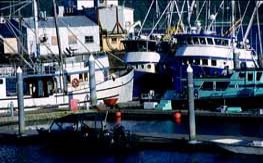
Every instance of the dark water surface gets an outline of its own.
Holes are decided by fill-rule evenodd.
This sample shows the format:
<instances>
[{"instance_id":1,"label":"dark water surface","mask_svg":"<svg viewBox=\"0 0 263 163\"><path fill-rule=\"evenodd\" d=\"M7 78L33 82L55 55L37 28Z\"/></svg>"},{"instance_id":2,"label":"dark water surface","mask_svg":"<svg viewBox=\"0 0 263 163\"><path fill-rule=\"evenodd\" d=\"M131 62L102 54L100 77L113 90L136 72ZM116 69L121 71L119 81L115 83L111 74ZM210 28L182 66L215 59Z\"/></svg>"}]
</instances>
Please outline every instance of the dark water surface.
<instances>
[{"instance_id":1,"label":"dark water surface","mask_svg":"<svg viewBox=\"0 0 263 163\"><path fill-rule=\"evenodd\" d=\"M132 152L128 154L120 155L117 154L111 155L101 153L93 154L85 153L84 151L80 153L75 152L69 153L62 153L58 151L50 151L46 148L39 145L22 146L10 145L0 145L0 163L9 162L23 162L38 163L36 162L44 163L48 163L81 162L100 162L113 163L117 162L136 163L158 163L189 162L198 162L202 163L207 162L262 162L263 157L235 155L228 154L214 153L192 152L194 153L184 152L168 151L150 150L146 150L142 151Z\"/></svg>"},{"instance_id":2,"label":"dark water surface","mask_svg":"<svg viewBox=\"0 0 263 163\"><path fill-rule=\"evenodd\" d=\"M99 152L99 151L90 153L84 149L80 150L71 149L70 152L61 151L58 149L55 150L47 147L42 144L22 145L2 145L0 147L0 163L5 162L31 162L29 163L42 162L47 163L54 162L58 163L71 162L100 162L113 163L117 162L138 163L156 163L162 162L166 163L173 162L201 162L199 163L208 162L263 162L263 157L257 156L237 155L225 153L205 152L193 152L166 150L140 150L127 153L117 154L119 153L109 154L105 152ZM242 120L219 118L200 118L198 117L196 122L197 126L197 134L223 135L248 136L263 138L263 123L259 120L248 120L244 119ZM188 119L184 117L179 124L171 120L149 121L121 121L122 125L127 129L133 132L149 132L172 133L188 133ZM110 126L115 125L112 122ZM92 147L87 146L87 149Z\"/></svg>"}]
</instances>

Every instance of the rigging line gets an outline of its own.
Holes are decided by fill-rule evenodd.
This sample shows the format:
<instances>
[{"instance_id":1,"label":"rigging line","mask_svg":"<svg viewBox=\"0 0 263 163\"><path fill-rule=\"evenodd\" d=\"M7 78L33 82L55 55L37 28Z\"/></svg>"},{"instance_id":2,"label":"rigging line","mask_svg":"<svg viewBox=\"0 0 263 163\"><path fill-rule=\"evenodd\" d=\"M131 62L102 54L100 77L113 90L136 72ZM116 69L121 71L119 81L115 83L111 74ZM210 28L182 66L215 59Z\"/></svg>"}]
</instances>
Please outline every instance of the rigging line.
<instances>
[{"instance_id":1,"label":"rigging line","mask_svg":"<svg viewBox=\"0 0 263 163\"><path fill-rule=\"evenodd\" d=\"M26 1L16 0L17 1L13 0L11 1L0 1L0 4L3 3L18 2L31 2L31 0L24 0Z\"/></svg>"},{"instance_id":2,"label":"rigging line","mask_svg":"<svg viewBox=\"0 0 263 163\"><path fill-rule=\"evenodd\" d=\"M8 19L7 22L7 26L10 31L11 29L11 33L12 31L15 36L19 41L20 46L22 47L24 46L21 46L21 44L20 40L16 34L15 32L10 25L10 23ZM34 70L35 69L34 66L31 66L35 64L33 64L31 65L30 63L26 61L26 60L22 55L18 55L30 68ZM21 49L26 50L24 48Z\"/></svg>"},{"instance_id":3,"label":"rigging line","mask_svg":"<svg viewBox=\"0 0 263 163\"><path fill-rule=\"evenodd\" d=\"M19 31L9 20L7 21L8 25L7 23L9 30L11 30L12 33L13 31L13 33L19 42L19 44L23 51L27 54L28 54L28 52L23 45L19 37L18 37L13 29L14 27L18 33ZM32 61L30 57L29 58L31 63L31 67L33 64L33 67L30 68L34 69L34 62ZM21 58L24 59L25 61L25 58Z\"/></svg>"},{"instance_id":4,"label":"rigging line","mask_svg":"<svg viewBox=\"0 0 263 163\"><path fill-rule=\"evenodd\" d=\"M184 26L182 18L183 17L184 9L184 8L186 1L184 1L182 7L181 6L181 11L179 11L180 13L179 14L179 18L176 28L176 32L175 32L177 35L179 28L178 30L179 26L183 26L182 25ZM184 29L183 30L184 32Z\"/></svg>"},{"instance_id":5,"label":"rigging line","mask_svg":"<svg viewBox=\"0 0 263 163\"><path fill-rule=\"evenodd\" d=\"M16 6L23 5L24 3L26 3L26 2L19 2L19 3L13 5L5 6L5 7L0 8L0 11L4 11L4 10L10 9L11 7L16 7ZM27 3L29 3L27 2Z\"/></svg>"},{"instance_id":6,"label":"rigging line","mask_svg":"<svg viewBox=\"0 0 263 163\"><path fill-rule=\"evenodd\" d=\"M215 19L212 20L209 25L207 29L210 30L210 29L215 21L218 14L224 3L224 1L221 1L221 3L216 13L215 14Z\"/></svg>"},{"instance_id":7,"label":"rigging line","mask_svg":"<svg viewBox=\"0 0 263 163\"><path fill-rule=\"evenodd\" d=\"M244 18L248 9L249 3L250 5L250 0L247 2L247 3L243 16L241 18L240 23L242 26ZM243 27L242 28L242 39L244 35ZM240 29L240 27L237 31L238 34Z\"/></svg>"},{"instance_id":8,"label":"rigging line","mask_svg":"<svg viewBox=\"0 0 263 163\"><path fill-rule=\"evenodd\" d=\"M30 4L32 3L27 3L25 4L24 5L20 7L16 10L13 12L9 14L9 18L11 15L16 15L14 14L24 8Z\"/></svg>"},{"instance_id":9,"label":"rigging line","mask_svg":"<svg viewBox=\"0 0 263 163\"><path fill-rule=\"evenodd\" d=\"M155 0L152 0L152 2L148 10L144 19L140 30L137 35L138 36L141 34L143 27L147 19L153 5Z\"/></svg>"},{"instance_id":10,"label":"rigging line","mask_svg":"<svg viewBox=\"0 0 263 163\"><path fill-rule=\"evenodd\" d=\"M169 1L168 5L166 7L158 20L155 25L152 29L149 35L147 36L150 37L151 36L157 26L164 15L171 4L174 0L173 1Z\"/></svg>"},{"instance_id":11,"label":"rigging line","mask_svg":"<svg viewBox=\"0 0 263 163\"><path fill-rule=\"evenodd\" d=\"M193 22L196 23L198 21L199 17L201 14L204 7L206 3L206 0L203 2L203 3L199 13L198 14L195 21Z\"/></svg>"},{"instance_id":12,"label":"rigging line","mask_svg":"<svg viewBox=\"0 0 263 163\"><path fill-rule=\"evenodd\" d=\"M21 31L10 22L10 26L11 24L13 28L16 29L17 32L20 32L18 33L24 37L22 38L26 38L27 37L23 36L23 32L22 34ZM44 45L51 54L54 54L54 52L50 49L48 45L44 44L41 45ZM26 27L30 29L32 32L33 34L34 32L32 28L31 29L27 22L23 21ZM24 46L20 46L22 47L24 52L29 55L29 53L25 48ZM33 62L31 57L29 57L30 62L34 65L34 62ZM55 58L56 60L58 59L56 58Z\"/></svg>"},{"instance_id":13,"label":"rigging line","mask_svg":"<svg viewBox=\"0 0 263 163\"><path fill-rule=\"evenodd\" d=\"M263 52L262 44L261 33L260 26L259 22L260 24L259 17L259 13L257 9L257 16L256 14L257 18L257 25L258 31L259 41L260 53L261 57L259 58L262 58ZM262 67L262 62L261 64ZM261 62L263 61L259 61Z\"/></svg>"},{"instance_id":14,"label":"rigging line","mask_svg":"<svg viewBox=\"0 0 263 163\"><path fill-rule=\"evenodd\" d=\"M112 53L110 52L108 52L104 51L116 59L123 63L125 63L123 60Z\"/></svg>"},{"instance_id":15,"label":"rigging line","mask_svg":"<svg viewBox=\"0 0 263 163\"><path fill-rule=\"evenodd\" d=\"M243 28L241 23L237 26L236 30L237 32L240 31L241 28L241 37L243 37ZM240 1L238 1L238 6L237 4L239 16L241 19L242 15L241 12ZM238 35L238 33L235 34Z\"/></svg>"}]
</instances>

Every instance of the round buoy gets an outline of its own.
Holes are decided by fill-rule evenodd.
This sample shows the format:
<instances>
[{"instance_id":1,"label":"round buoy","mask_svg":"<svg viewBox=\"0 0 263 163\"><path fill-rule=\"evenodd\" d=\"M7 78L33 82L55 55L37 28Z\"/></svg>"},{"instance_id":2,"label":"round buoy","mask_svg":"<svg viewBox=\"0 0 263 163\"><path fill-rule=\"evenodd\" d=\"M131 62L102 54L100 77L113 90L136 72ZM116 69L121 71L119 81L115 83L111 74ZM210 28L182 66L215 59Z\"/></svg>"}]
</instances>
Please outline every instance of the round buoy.
<instances>
[{"instance_id":1,"label":"round buoy","mask_svg":"<svg viewBox=\"0 0 263 163\"><path fill-rule=\"evenodd\" d=\"M115 115L118 119L119 116L120 118L122 113L119 111L118 110L115 114Z\"/></svg>"},{"instance_id":2,"label":"round buoy","mask_svg":"<svg viewBox=\"0 0 263 163\"><path fill-rule=\"evenodd\" d=\"M182 123L181 122L181 113L180 112L177 112L173 113L173 120L178 124Z\"/></svg>"},{"instance_id":3,"label":"round buoy","mask_svg":"<svg viewBox=\"0 0 263 163\"><path fill-rule=\"evenodd\" d=\"M174 113L173 114L173 118L176 119L181 119L181 113L180 112L176 112Z\"/></svg>"}]
</instances>

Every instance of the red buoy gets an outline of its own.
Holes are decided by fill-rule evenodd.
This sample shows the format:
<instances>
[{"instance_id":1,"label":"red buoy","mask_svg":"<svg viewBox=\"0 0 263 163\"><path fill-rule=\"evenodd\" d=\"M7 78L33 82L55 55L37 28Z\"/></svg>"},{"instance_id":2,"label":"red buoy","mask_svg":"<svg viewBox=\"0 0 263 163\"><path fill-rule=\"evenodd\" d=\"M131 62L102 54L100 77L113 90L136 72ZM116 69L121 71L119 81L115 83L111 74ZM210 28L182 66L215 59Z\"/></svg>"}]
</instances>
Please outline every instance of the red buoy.
<instances>
[{"instance_id":1,"label":"red buoy","mask_svg":"<svg viewBox=\"0 0 263 163\"><path fill-rule=\"evenodd\" d=\"M180 112L177 112L173 113L173 118L176 123L180 124L181 122L181 113Z\"/></svg>"},{"instance_id":2,"label":"red buoy","mask_svg":"<svg viewBox=\"0 0 263 163\"><path fill-rule=\"evenodd\" d=\"M119 111L118 110L115 114L115 116L118 117L116 118L121 117L122 113Z\"/></svg>"},{"instance_id":3,"label":"red buoy","mask_svg":"<svg viewBox=\"0 0 263 163\"><path fill-rule=\"evenodd\" d=\"M176 119L181 119L181 113L179 112L177 112L174 114L175 118Z\"/></svg>"}]
</instances>

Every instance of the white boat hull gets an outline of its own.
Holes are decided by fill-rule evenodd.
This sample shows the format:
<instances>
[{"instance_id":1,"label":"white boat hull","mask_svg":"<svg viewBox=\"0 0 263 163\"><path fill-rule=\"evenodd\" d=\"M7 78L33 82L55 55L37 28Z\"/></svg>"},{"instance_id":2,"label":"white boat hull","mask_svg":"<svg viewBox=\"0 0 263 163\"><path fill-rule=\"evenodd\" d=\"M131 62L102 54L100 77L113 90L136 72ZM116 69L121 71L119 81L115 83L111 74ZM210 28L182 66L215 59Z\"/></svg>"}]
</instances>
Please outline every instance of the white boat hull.
<instances>
[{"instance_id":1,"label":"white boat hull","mask_svg":"<svg viewBox=\"0 0 263 163\"><path fill-rule=\"evenodd\" d=\"M47 97L42 97L36 98L29 96L24 96L24 106L27 110L32 109L37 109L46 106L61 106L68 107L71 99L76 99L79 106L85 106L89 105L90 98L90 93L88 83L87 82L83 87L70 89L67 94L59 93L55 93ZM96 92L98 103L102 102L105 98L118 98L118 102L127 102L132 100L133 84L133 78L134 72L132 69L130 72L123 76L113 79L107 80L103 82L97 83L96 88ZM10 107L10 103L13 103L14 107L17 108L17 96L9 96L4 98L0 98L0 107L3 113L7 111L2 109Z\"/></svg>"}]
</instances>

